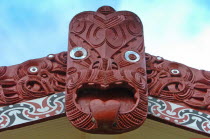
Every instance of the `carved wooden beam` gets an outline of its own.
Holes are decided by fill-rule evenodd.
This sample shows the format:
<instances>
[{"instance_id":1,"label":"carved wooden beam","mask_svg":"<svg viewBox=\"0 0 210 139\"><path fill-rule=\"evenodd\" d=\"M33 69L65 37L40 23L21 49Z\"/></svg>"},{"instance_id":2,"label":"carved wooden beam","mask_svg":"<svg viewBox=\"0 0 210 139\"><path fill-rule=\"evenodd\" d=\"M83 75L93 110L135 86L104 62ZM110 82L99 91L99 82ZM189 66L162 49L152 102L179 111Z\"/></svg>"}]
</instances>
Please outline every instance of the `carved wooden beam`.
<instances>
[{"instance_id":1,"label":"carved wooden beam","mask_svg":"<svg viewBox=\"0 0 210 139\"><path fill-rule=\"evenodd\" d=\"M7 105L12 104L23 101L42 97L59 92L60 92L64 91L65 87L66 69L66 52L61 52L63 53L55 54L56 55L51 54L44 58L29 60L21 64L12 66L5 67L0 67L0 105Z\"/></svg>"},{"instance_id":2,"label":"carved wooden beam","mask_svg":"<svg viewBox=\"0 0 210 139\"><path fill-rule=\"evenodd\" d=\"M0 118L1 128L6 128L15 125L15 116L22 115L32 121L38 119L63 113L64 111L64 103L60 98L58 102L56 96L60 96L63 100L64 93L59 93L65 91L65 106L66 114L71 123L77 128L85 132L96 133L114 134L126 132L133 130L142 125L146 118L149 108L149 114L153 115L182 126L186 126L208 134L210 128L209 121L209 106L210 102L209 95L209 90L210 72L191 68L182 64L166 60L161 57L152 56L144 53L144 49L143 28L140 19L133 13L125 11L116 12L113 8L105 6L100 8L95 12L84 12L77 15L72 19L69 28L69 43L68 52L64 52L57 54L51 54L44 58L38 59L30 60L18 65L4 67L0 67L0 101L1 109ZM42 114L38 114L43 105L49 105L52 111ZM9 110L15 107L27 107L19 113L15 114ZM41 98L50 95L49 97ZM38 98L41 99L33 101ZM57 95L51 95L57 93ZM56 99L55 101L50 99ZM19 102L23 103L15 104Z\"/></svg>"},{"instance_id":3,"label":"carved wooden beam","mask_svg":"<svg viewBox=\"0 0 210 139\"><path fill-rule=\"evenodd\" d=\"M9 129L13 129L34 123L39 123L41 119L41 121L45 121L49 119L56 118L59 116L63 116L65 112L65 93L59 93L52 95L48 96L19 103L12 105L5 106L0 108L0 132ZM170 102L152 97L148 97L148 114L153 120L155 116L160 119L166 123L171 123L180 127L184 127L206 135L210 137L210 129L209 125L210 115L204 112L198 111L189 107L180 105Z\"/></svg>"},{"instance_id":4,"label":"carved wooden beam","mask_svg":"<svg viewBox=\"0 0 210 139\"><path fill-rule=\"evenodd\" d=\"M31 60L27 61L22 64L6 67L4 67L5 71L2 72L1 76L2 96L1 94L3 100L8 100L7 102L1 103L0 114L0 130L21 124L34 121L53 116L61 114L65 112L65 93L60 93L61 91L65 91L65 77L60 75L65 75L65 71L60 69L66 69L66 51L58 54L51 54L44 58ZM146 53L148 85L149 95L148 104L148 113L154 116L175 124L179 126L183 126L192 129L209 134L210 130L209 122L210 120L210 114L206 103L203 103L203 107L200 107L202 103L206 98L200 95L204 99L197 99L193 97L199 89L195 88L195 79L201 76L200 81L208 86L208 71L194 69L179 63L168 61L161 57L147 54ZM44 67L39 66L39 64L29 66L24 63L35 63L39 60L45 60L56 65L60 65L59 69L50 77L60 81L58 82L50 82L52 88L60 88L53 92L58 95L51 95L47 97L36 99L42 96L31 95L35 93L41 94L42 90L36 91L36 87L32 87L29 91L30 97L23 99L19 99L12 102L12 94L9 98L3 94L8 94L7 91L12 92L17 92L14 94L20 94L17 96L22 96L22 91L20 91L16 88L24 88L21 90L27 90L27 85L22 86L20 83L13 86L2 85L5 81L14 80L18 82L23 79L27 79L25 82L29 81L34 82L33 86L40 86L37 88L45 88L45 87L36 80L32 80L30 79L36 79L36 76L41 74L39 73L31 75L31 74L27 72L31 67L38 67L38 71L42 71ZM11 67L24 67L26 74L21 78L15 78L18 70L15 70ZM200 89L200 93L207 94L204 89ZM189 79L194 81L189 84ZM21 122L16 122L22 119ZM201 74L194 74L199 72ZM184 97L182 99L178 96ZM43 109L48 108L47 111ZM62 58L57 58L61 56ZM8 73L13 73L13 75ZM198 83L197 79L196 83ZM23 103L16 103L21 102ZM201 103L194 103L199 102Z\"/></svg>"},{"instance_id":5,"label":"carved wooden beam","mask_svg":"<svg viewBox=\"0 0 210 139\"><path fill-rule=\"evenodd\" d=\"M181 103L183 105L187 105L201 111L205 111L206 113L210 113L210 73L209 71L201 70L194 69L182 64L165 60L161 57L157 57L147 54L146 58L147 62L147 79L149 95L154 97L173 102L177 103Z\"/></svg>"}]
</instances>

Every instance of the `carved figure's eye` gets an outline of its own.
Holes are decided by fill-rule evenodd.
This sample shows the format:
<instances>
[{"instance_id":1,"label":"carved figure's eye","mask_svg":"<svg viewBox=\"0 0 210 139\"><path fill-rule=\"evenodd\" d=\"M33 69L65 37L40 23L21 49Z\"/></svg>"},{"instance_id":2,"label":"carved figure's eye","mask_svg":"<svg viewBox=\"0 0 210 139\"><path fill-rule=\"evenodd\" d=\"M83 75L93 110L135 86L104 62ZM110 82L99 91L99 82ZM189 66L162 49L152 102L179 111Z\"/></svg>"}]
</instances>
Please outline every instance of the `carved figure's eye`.
<instances>
[{"instance_id":1,"label":"carved figure's eye","mask_svg":"<svg viewBox=\"0 0 210 139\"><path fill-rule=\"evenodd\" d=\"M124 54L126 60L130 62L136 62L140 60L140 55L137 53L133 51L129 51L125 52L125 56Z\"/></svg>"},{"instance_id":2,"label":"carved figure's eye","mask_svg":"<svg viewBox=\"0 0 210 139\"><path fill-rule=\"evenodd\" d=\"M70 56L71 58L79 60L80 59L85 59L83 58L87 57L87 53L86 49L85 49L82 47L77 47L73 48L70 52Z\"/></svg>"},{"instance_id":3,"label":"carved figure's eye","mask_svg":"<svg viewBox=\"0 0 210 139\"><path fill-rule=\"evenodd\" d=\"M30 66L32 67L29 67L28 71L30 72L28 73L35 74L38 72L38 69L39 71L38 67L34 66Z\"/></svg>"},{"instance_id":4,"label":"carved figure's eye","mask_svg":"<svg viewBox=\"0 0 210 139\"><path fill-rule=\"evenodd\" d=\"M177 69L172 69L171 72L173 75L179 75L180 73L181 72Z\"/></svg>"}]
</instances>

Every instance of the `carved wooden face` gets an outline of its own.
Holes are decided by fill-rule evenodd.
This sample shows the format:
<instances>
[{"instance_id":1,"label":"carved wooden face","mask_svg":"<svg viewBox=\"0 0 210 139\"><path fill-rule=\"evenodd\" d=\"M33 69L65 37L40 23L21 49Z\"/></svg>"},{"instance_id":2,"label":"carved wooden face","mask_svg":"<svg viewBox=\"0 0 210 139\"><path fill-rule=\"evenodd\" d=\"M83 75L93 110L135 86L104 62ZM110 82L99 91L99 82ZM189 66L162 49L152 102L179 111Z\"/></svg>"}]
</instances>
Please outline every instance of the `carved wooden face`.
<instances>
[{"instance_id":1,"label":"carved wooden face","mask_svg":"<svg viewBox=\"0 0 210 139\"><path fill-rule=\"evenodd\" d=\"M113 8L105 6L100 8L99 8L97 12L84 12L77 15L71 21L69 29L69 42L67 64L67 70L66 113L68 118L73 125L85 132L110 134L121 133L135 129L141 125L146 118L147 112L147 102L145 56L144 49L143 28L140 19L133 13L126 11L115 12Z\"/></svg>"},{"instance_id":2,"label":"carved wooden face","mask_svg":"<svg viewBox=\"0 0 210 139\"><path fill-rule=\"evenodd\" d=\"M66 57L65 53L61 53L59 54L54 56L52 54L45 58L32 60L27 61L21 64L17 67L17 73L15 74L15 78L19 80L18 81L15 85L17 86L17 90L19 90L15 92L21 92L17 95L21 94L20 98L26 99L42 97L53 93L54 92L60 92L64 90L65 84L65 73L66 69L65 69L64 65L66 65Z\"/></svg>"},{"instance_id":3,"label":"carved wooden face","mask_svg":"<svg viewBox=\"0 0 210 139\"><path fill-rule=\"evenodd\" d=\"M149 95L161 97L162 99L170 101L184 101L192 96L193 92L193 89L190 89L191 85L189 85L193 82L197 82L194 79L192 70L188 67L182 64L174 62L171 62L166 60L161 57L155 57L148 54L146 57L147 61L147 81L148 85Z\"/></svg>"}]
</instances>

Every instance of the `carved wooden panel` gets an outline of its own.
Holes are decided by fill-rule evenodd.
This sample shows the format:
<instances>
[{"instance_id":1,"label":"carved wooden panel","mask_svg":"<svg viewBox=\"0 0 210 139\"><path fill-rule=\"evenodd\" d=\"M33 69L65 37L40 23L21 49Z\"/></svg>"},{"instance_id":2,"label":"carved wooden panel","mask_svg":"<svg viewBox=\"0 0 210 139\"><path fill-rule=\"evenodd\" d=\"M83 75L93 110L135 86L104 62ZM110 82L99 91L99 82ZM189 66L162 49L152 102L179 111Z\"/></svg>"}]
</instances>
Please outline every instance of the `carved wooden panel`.
<instances>
[{"instance_id":1,"label":"carved wooden panel","mask_svg":"<svg viewBox=\"0 0 210 139\"><path fill-rule=\"evenodd\" d=\"M147 94L146 73L146 69L144 48L143 29L140 19L133 13L125 11L116 12L113 8L104 6L98 9L98 12L84 12L77 15L71 21L69 29L69 44L67 62L67 80L66 85L67 89L66 100L66 113L68 118L74 126L84 131L94 133L121 133L129 131L139 127L143 123L146 118L147 112Z\"/></svg>"}]
</instances>

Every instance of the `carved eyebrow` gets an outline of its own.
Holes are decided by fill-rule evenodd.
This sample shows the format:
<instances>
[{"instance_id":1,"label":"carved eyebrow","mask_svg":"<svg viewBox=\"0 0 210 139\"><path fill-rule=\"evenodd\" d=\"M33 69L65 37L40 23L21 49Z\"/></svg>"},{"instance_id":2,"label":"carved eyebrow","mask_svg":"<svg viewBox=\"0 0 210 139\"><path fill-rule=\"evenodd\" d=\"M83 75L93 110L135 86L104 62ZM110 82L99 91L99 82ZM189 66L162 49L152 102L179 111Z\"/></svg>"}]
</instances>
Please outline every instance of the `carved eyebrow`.
<instances>
[{"instance_id":1,"label":"carved eyebrow","mask_svg":"<svg viewBox=\"0 0 210 139\"><path fill-rule=\"evenodd\" d=\"M93 47L94 46L90 44L92 43L90 43L85 39L74 33L71 33L75 35L75 37L79 38L84 41L82 42L85 43L86 43L88 47L88 49L96 52L99 57L100 55L100 53ZM76 45L76 44L75 43L75 45Z\"/></svg>"},{"instance_id":2,"label":"carved eyebrow","mask_svg":"<svg viewBox=\"0 0 210 139\"><path fill-rule=\"evenodd\" d=\"M144 41L141 37L143 36L137 36L135 37L126 43L126 45L129 45L126 47L129 47L129 50L136 50L136 51L141 53L144 49Z\"/></svg>"},{"instance_id":3,"label":"carved eyebrow","mask_svg":"<svg viewBox=\"0 0 210 139\"><path fill-rule=\"evenodd\" d=\"M137 46L131 46L133 45L132 41L133 42L138 40L136 38L141 36L137 36L135 37L130 40L117 50L116 49L115 53L112 54L111 58L113 58L113 56L119 53L122 53L120 52L122 49L126 49L127 48L129 50L137 50L135 51L140 52L144 49L141 49L145 46L141 43L143 43L143 40L139 45L139 46L142 45L142 47L140 47L134 48ZM130 46L132 47L129 47Z\"/></svg>"}]
</instances>

